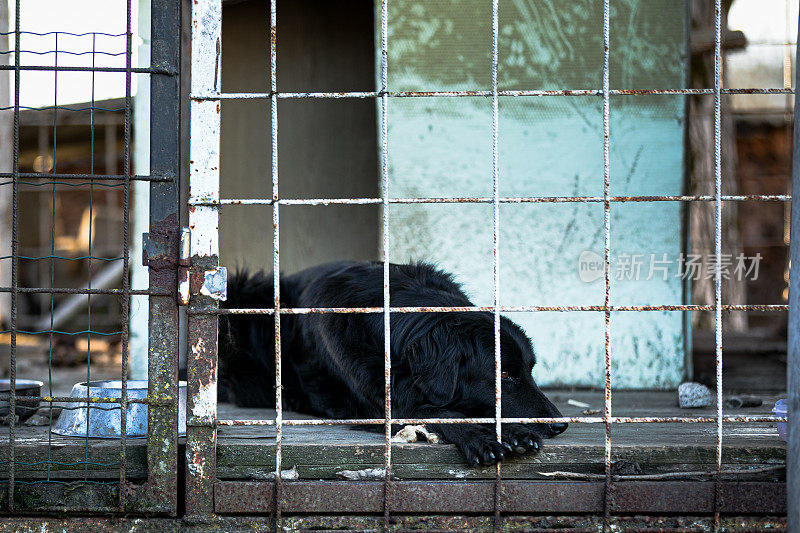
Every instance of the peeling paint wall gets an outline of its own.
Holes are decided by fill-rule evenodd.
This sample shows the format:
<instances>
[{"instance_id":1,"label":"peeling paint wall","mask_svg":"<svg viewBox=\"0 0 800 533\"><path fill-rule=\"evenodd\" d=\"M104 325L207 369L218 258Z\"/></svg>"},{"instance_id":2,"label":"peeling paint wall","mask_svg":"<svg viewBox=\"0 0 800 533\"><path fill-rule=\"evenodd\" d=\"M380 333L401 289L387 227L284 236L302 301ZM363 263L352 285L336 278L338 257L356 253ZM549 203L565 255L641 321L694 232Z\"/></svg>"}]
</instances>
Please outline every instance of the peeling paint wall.
<instances>
[{"instance_id":1,"label":"peeling paint wall","mask_svg":"<svg viewBox=\"0 0 800 533\"><path fill-rule=\"evenodd\" d=\"M598 97L500 97L500 196L603 195L602 100ZM394 98L389 105L388 152L391 196L492 196L491 103L490 98ZM583 251L603 255L603 204L502 204L500 214L500 305L603 305L603 277L586 283L578 277L578 259ZM394 0L389 3L389 90L491 90L491 3L474 0ZM499 89L596 89L602 86L602 3L586 0L562 3L551 0L500 0ZM611 195L682 194L684 184L685 101L683 96L620 96L611 98ZM611 304L685 304L681 278L676 276L684 229L681 205L676 202L611 204L612 277ZM478 305L492 304L492 205L392 205L390 260L429 259L454 272ZM686 86L686 4L675 0L611 0L611 88L681 88ZM675 387L684 375L684 324L681 312L621 312L612 314L612 364L614 387ZM534 373L540 384L603 385L603 313L522 313L509 317L521 323L533 339L539 362ZM616 275L626 255L642 254L641 280L617 280ZM674 261L665 281L659 273L647 281L651 253Z\"/></svg>"}]
</instances>

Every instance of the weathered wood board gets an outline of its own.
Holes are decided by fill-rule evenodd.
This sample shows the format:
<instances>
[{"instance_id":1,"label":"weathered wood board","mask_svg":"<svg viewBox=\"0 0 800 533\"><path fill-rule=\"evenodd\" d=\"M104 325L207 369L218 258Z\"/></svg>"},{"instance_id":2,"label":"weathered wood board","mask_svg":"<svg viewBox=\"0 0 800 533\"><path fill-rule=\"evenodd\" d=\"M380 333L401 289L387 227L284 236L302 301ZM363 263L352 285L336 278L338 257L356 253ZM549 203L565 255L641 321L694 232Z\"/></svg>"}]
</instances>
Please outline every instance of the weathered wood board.
<instances>
[{"instance_id":1,"label":"weathered wood board","mask_svg":"<svg viewBox=\"0 0 800 533\"><path fill-rule=\"evenodd\" d=\"M715 471L716 424L674 424L620 424L612 427L612 459L622 475L703 472ZM119 473L120 444L118 440L90 439L86 450L84 439L48 435L47 427L17 427L15 443L16 477L22 480L47 478L48 468L51 479L116 479ZM384 439L381 433L353 429L349 426L314 427L308 426L288 426L284 428L283 469L295 468L300 479L337 479L338 471L382 468ZM509 479L545 479L548 472L567 472L584 475L583 480L604 473L604 426L600 424L572 424L564 435L546 441L542 454L512 459L503 464L502 475ZM731 470L759 469L753 473L727 476L736 479L781 479L785 462L785 445L778 437L774 423L729 423L723 427L723 469ZM267 426L234 427L224 426L218 430L217 471L219 479L268 479L273 475L275 460L275 428ZM393 475L398 479L493 479L494 468L467 468L453 444L393 444ZM714 409L682 410L675 406L674 392L624 392L614 393L614 414L620 416L714 416ZM602 404L602 392L551 391L550 395L565 416L579 416L583 409L566 404L568 399L579 400L597 408ZM128 439L126 469L129 480L146 477L146 443L144 439ZM220 419L274 419L274 409L243 409L222 403L219 408ZM8 427L0 427L0 479L8 475ZM763 407L730 411L725 414L768 414L772 401L765 401ZM706 479L709 475L685 474L688 479ZM306 417L293 413L284 413L285 419Z\"/></svg>"}]
</instances>

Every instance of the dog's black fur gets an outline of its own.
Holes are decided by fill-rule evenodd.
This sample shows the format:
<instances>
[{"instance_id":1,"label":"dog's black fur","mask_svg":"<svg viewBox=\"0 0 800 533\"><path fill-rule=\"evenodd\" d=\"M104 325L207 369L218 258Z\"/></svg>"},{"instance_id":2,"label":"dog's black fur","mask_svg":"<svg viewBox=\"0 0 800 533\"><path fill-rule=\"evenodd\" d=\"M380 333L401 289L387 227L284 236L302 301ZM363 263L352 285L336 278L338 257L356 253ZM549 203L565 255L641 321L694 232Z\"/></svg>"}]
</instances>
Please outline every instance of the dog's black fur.
<instances>
[{"instance_id":1,"label":"dog's black fur","mask_svg":"<svg viewBox=\"0 0 800 533\"><path fill-rule=\"evenodd\" d=\"M486 312L391 314L391 359L392 415L396 418L450 418L494 417L494 317ZM284 408L330 418L384 418L384 326L382 313L362 314L316 314L282 315L281 322L282 376ZM274 319L270 316L226 315L220 320L220 399L248 407L275 407ZM280 298L282 307L381 307L383 303L383 264L375 262L340 262L321 265L280 279ZM559 411L537 387L530 373L535 361L531 341L516 323L501 317L502 417L560 417ZM539 452L542 440L563 432L568 424L503 424L502 443L497 442L493 425L461 424L437 424L431 428L460 449L469 464L491 464L511 455ZM474 306L450 275L426 263L390 265L390 302L392 306ZM273 308L273 279L271 274L238 272L228 283L227 308Z\"/></svg>"}]
</instances>

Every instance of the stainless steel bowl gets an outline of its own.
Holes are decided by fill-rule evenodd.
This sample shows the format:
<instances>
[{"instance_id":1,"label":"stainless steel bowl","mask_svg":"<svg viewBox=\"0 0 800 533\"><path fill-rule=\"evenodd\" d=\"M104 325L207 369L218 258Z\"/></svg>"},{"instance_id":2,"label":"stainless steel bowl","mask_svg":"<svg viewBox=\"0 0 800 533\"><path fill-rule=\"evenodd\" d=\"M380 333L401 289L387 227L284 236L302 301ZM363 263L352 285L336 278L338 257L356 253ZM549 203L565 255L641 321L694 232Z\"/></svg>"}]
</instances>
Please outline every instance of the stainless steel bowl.
<instances>
[{"instance_id":1,"label":"stainless steel bowl","mask_svg":"<svg viewBox=\"0 0 800 533\"><path fill-rule=\"evenodd\" d=\"M119 438L121 434L121 409L119 403L91 403L88 409L86 403L75 402L66 404L52 430L53 433L66 436L104 438ZM122 398L122 382L118 380L110 380L76 384L70 393L70 398ZM138 403L128 403L126 419L126 437L139 438L147 436L147 428L148 408L146 404ZM146 399L148 392L148 382L144 380L128 380L127 385L127 395L129 399ZM178 426L180 435L185 435L186 427L186 382L182 381L179 384L179 407Z\"/></svg>"},{"instance_id":2,"label":"stainless steel bowl","mask_svg":"<svg viewBox=\"0 0 800 533\"><path fill-rule=\"evenodd\" d=\"M22 379L15 379L15 396L25 396L40 397L43 382L34 380ZM21 421L25 420L31 416L38 410L40 403L39 399L29 400L17 398L15 406L15 413ZM9 401L10 391L10 379L0 379L0 417L4 417L8 415L10 411Z\"/></svg>"}]
</instances>

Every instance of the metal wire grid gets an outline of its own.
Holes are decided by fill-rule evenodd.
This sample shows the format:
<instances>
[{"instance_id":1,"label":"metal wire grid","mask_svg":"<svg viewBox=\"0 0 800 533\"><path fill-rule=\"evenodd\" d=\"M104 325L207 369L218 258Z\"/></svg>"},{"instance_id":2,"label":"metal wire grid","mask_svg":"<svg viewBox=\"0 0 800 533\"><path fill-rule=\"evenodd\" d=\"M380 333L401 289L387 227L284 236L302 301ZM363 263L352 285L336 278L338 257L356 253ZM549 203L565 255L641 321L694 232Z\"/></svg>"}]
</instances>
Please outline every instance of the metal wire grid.
<instances>
[{"instance_id":1,"label":"metal wire grid","mask_svg":"<svg viewBox=\"0 0 800 533\"><path fill-rule=\"evenodd\" d=\"M39 33L21 30L21 0L16 0L14 30L2 34L14 37L13 49L1 52L14 58L13 65L0 65L0 70L14 71L14 104L1 110L13 110L13 172L0 174L0 186L12 186L12 224L11 255L0 258L11 261L11 287L0 287L0 292L11 293L10 329L1 333L10 333L10 391L7 397L10 409L8 459L0 463L8 464L8 478L0 481L8 486L8 511L15 510L15 486L19 484L55 483L64 484L118 484L118 506L109 511L123 511L126 504L126 423L127 406L131 403L148 403L148 399L127 399L128 323L130 296L160 294L160 291L132 290L129 284L129 246L130 182L134 180L147 181L171 181L173 176L135 176L131 174L131 83L133 73L175 73L162 68L133 68L132 61L131 0L127 1L126 32L118 34L97 32L77 33L62 31ZM83 407L57 406L62 409L87 409L87 418L92 410L120 410L122 429L118 462L104 464L89 460L88 432L84 442L84 460L71 463L52 461L52 439L48 430L47 460L33 462L17 461L15 455L17 400L37 400L50 406L49 429L53 429L52 408L63 402L87 404ZM93 214L95 187L123 188L122 257L95 257L92 248L92 223L89 224L89 247L87 256L67 257L55 253L55 202L57 187L88 187L90 220ZM122 356L121 374L122 398L73 398L53 395L52 384L53 334L86 335L88 355L85 380L91 381L91 343L93 335L120 335ZM19 253L19 185L38 187L52 186L51 196L50 251L46 256L24 256ZM53 110L53 173L20 172L20 109ZM57 173L57 138L58 112L90 111L90 173ZM36 397L17 395L16 384L17 337L19 333L49 335L48 362L49 394ZM123 155L123 174L98 174L94 172L95 111L124 112ZM61 331L53 327L54 298L56 294L86 295L88 308L87 329L80 331ZM55 101L52 106L35 108L20 105L20 75L22 71L53 72ZM49 294L50 327L42 331L26 331L17 327L19 294ZM91 104L87 107L58 105L58 72L91 72ZM99 72L125 72L125 105L117 110L95 106L95 75ZM92 327L92 300L93 295L112 295L120 298L121 314L121 329L113 332L95 331ZM88 284L86 288L64 288L55 286L55 260L88 260ZM92 264L93 260L116 261L121 260L123 264L122 287L118 289L98 289L92 287ZM20 287L18 264L20 259L34 261L50 260L50 287ZM55 44L54 50L41 51L23 50L21 44L23 35L53 36ZM92 50L79 52L59 49L59 36L92 37ZM83 481L62 481L51 477L51 466L83 466ZM89 479L89 466L119 467L119 481L108 482ZM16 480L16 466L34 466L47 464L45 479ZM125 38L125 51L116 54L97 49L97 36ZM58 64L59 54L70 56L92 55L92 66L64 66ZM38 56L53 54L54 65L22 65L23 53ZM102 56L124 56L126 67L97 66L95 58ZM118 404L113 407L101 407L97 403Z\"/></svg>"},{"instance_id":2,"label":"metal wire grid","mask_svg":"<svg viewBox=\"0 0 800 533\"><path fill-rule=\"evenodd\" d=\"M723 94L794 94L791 88L722 89L721 71L721 0L715 1L714 89L611 90L609 86L609 0L603 1L603 88L598 90L502 91L497 88L498 0L492 0L492 91L389 92L388 87L388 0L380 2L380 90L353 92L277 92L276 36L277 32L276 0L270 0L270 91L262 93L224 93L218 90L219 73L221 9L219 0L195 1L193 20L206 23L193 31L193 86L191 97L193 112L191 144L194 155L219 148L219 101L230 99L269 99L271 108L272 198L219 199L219 169L202 166L209 161L219 163L216 151L205 161L192 163L192 176L199 176L200 192L191 196L189 202L202 215L190 217L190 224L203 235L193 237L193 254L216 256L218 245L217 229L202 226L217 219L220 205L271 205L273 214L273 283L275 296L273 308L247 309L190 308L190 315L254 314L274 316L276 377L276 419L232 420L217 418L213 408L211 426L276 426L275 515L280 524L283 426L362 425L384 425L385 437L383 510L385 527L389 526L391 483L391 424L466 423L494 424L499 440L502 422L519 423L574 422L603 424L605 428L604 452L605 470L604 525L609 528L613 482L611 467L611 426L622 423L716 423L715 529L719 529L723 422L784 422L786 417L762 416L724 416L722 410L722 311L786 311L789 305L726 305L721 302L721 210L723 201L791 201L791 195L721 195L721 98ZM611 313L617 311L714 311L717 385L717 414L713 417L613 417L610 368ZM391 417L390 313L421 312L488 312L494 315L495 349L495 417L450 419L446 418L398 419ZM604 384L604 412L602 417L502 418L501 413L499 318L501 312L580 311L603 312L605 317ZM282 401L280 315L311 313L384 313L384 336L385 416L381 419L283 419ZM499 204L504 203L555 203L559 202L603 202L604 214L605 297L603 306L501 306L499 302ZM713 201L715 206L715 302L710 305L688 305L616 306L610 304L610 212L612 202ZM390 307L388 205L412 203L491 203L493 207L493 305L480 307ZM384 299L382 308L280 308L279 205L337 205L341 204L381 204L382 212ZM499 197L499 138L498 97L579 96L589 95L603 97L603 128L604 184L602 197ZM611 196L610 191L610 97L617 95L714 95L715 195L645 196ZM492 141L493 197L417 198L388 198L388 103L390 98L431 97L492 97ZM361 198L279 199L277 145L278 135L277 100L302 98L327 99L350 98L374 98L380 100L381 156L381 198ZM499 464L496 471L494 512L496 528L501 524L499 501L502 481ZM216 103L216 116L209 113L203 103ZM209 67L214 54L216 59L213 75ZM201 68L202 76L194 75Z\"/></svg>"}]
</instances>

